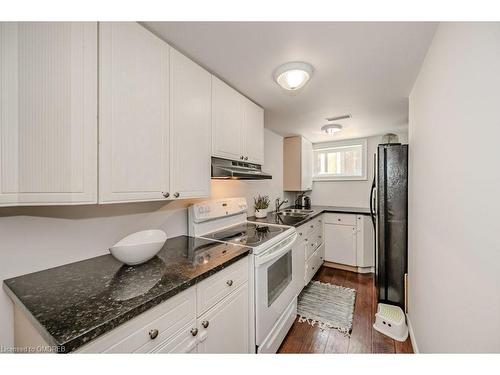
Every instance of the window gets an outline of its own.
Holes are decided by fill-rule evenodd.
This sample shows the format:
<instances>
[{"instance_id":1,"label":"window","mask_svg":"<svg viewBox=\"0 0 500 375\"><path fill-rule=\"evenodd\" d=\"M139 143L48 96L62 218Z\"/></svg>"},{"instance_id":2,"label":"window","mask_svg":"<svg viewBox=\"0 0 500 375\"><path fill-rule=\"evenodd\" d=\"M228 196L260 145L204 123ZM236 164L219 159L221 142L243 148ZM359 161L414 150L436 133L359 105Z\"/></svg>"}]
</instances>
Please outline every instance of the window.
<instances>
[{"instance_id":1,"label":"window","mask_svg":"<svg viewBox=\"0 0 500 375\"><path fill-rule=\"evenodd\" d=\"M366 139L357 139L359 140L340 141L336 142L320 143L314 145L314 180L366 180L366 153L367 143Z\"/></svg>"}]
</instances>

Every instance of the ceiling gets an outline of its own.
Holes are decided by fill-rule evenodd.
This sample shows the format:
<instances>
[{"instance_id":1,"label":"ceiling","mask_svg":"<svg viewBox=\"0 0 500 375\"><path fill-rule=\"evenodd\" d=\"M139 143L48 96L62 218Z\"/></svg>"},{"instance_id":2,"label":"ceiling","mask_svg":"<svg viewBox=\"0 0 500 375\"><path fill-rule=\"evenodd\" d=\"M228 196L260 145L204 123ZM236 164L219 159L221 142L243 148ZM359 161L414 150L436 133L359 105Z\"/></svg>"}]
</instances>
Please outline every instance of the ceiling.
<instances>
[{"instance_id":1,"label":"ceiling","mask_svg":"<svg viewBox=\"0 0 500 375\"><path fill-rule=\"evenodd\" d=\"M408 97L435 31L437 24L424 22L208 22L145 22L146 27L261 106L265 108L265 127L285 136L300 134L314 142L370 136L393 131L406 131L408 120ZM306 61L313 65L315 70L309 83L297 93L286 92L272 80L273 71L280 65L291 61ZM319 128L326 123L325 118L351 113L352 119L340 121L345 129L331 137L322 133Z\"/></svg>"}]
</instances>

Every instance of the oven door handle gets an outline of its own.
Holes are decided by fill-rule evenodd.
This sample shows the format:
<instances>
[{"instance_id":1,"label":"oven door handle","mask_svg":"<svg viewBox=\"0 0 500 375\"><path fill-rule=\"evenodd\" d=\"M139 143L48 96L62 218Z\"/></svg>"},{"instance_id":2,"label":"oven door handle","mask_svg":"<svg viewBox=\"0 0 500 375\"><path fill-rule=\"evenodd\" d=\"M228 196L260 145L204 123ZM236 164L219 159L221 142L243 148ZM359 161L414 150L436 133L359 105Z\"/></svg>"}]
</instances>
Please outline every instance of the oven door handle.
<instances>
[{"instance_id":1,"label":"oven door handle","mask_svg":"<svg viewBox=\"0 0 500 375\"><path fill-rule=\"evenodd\" d=\"M255 259L255 264L256 266L260 266L267 263L280 257L291 249L295 243L297 236L296 232L293 235L293 240L288 243L288 245L282 248L278 248L275 250L262 256L256 256Z\"/></svg>"}]
</instances>

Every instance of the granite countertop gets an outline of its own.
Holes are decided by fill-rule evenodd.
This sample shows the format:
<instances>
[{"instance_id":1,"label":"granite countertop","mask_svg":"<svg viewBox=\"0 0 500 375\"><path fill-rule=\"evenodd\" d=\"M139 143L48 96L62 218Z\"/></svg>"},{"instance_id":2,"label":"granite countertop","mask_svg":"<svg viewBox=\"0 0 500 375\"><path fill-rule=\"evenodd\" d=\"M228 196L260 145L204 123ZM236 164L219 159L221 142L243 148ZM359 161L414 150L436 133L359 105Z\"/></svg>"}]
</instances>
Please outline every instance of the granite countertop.
<instances>
[{"instance_id":1,"label":"granite countertop","mask_svg":"<svg viewBox=\"0 0 500 375\"><path fill-rule=\"evenodd\" d=\"M49 345L56 345L59 352L70 352L184 290L251 253L251 248L185 236L167 239L164 246L157 255L146 263L136 266L125 266L109 254L5 280L4 288L17 305L22 309Z\"/></svg>"},{"instance_id":2,"label":"granite countertop","mask_svg":"<svg viewBox=\"0 0 500 375\"><path fill-rule=\"evenodd\" d=\"M310 207L313 212L303 218L292 217L288 216L283 216L277 215L273 212L268 213L267 218L259 219L254 216L248 218L249 221L266 223L271 224L275 224L288 225L298 227L320 215L324 213L342 213L353 214L370 215L370 211L369 208L350 207L328 206L314 206ZM287 208L295 208L293 206Z\"/></svg>"}]
</instances>

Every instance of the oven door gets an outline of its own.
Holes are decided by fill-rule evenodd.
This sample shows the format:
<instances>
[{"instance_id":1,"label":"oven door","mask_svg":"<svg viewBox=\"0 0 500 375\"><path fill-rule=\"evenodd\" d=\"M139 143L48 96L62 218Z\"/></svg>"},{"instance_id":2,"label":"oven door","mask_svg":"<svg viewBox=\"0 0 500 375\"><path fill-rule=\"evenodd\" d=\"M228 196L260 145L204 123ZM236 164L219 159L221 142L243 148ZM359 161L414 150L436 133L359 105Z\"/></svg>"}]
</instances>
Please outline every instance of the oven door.
<instances>
[{"instance_id":1,"label":"oven door","mask_svg":"<svg viewBox=\"0 0 500 375\"><path fill-rule=\"evenodd\" d=\"M292 249L297 236L295 232L293 235L288 237L265 252L255 257L256 277L255 283L256 289L256 344L261 345L264 340L295 297L295 289L292 280Z\"/></svg>"}]
</instances>

